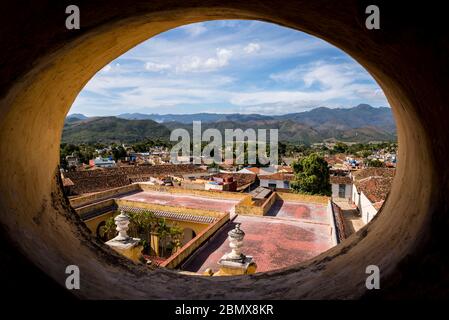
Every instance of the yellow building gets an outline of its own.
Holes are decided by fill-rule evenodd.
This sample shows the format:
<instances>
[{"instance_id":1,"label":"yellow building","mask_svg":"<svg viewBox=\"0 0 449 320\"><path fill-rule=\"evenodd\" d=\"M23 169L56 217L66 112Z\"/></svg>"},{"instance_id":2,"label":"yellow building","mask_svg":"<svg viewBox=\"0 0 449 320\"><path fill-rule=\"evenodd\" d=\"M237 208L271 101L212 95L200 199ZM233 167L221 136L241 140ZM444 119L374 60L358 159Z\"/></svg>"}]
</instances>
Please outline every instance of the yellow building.
<instances>
[{"instance_id":1,"label":"yellow building","mask_svg":"<svg viewBox=\"0 0 449 320\"><path fill-rule=\"evenodd\" d=\"M151 247L151 256L166 258L166 254L173 254L194 240L194 247L198 247L203 241L207 240L204 236L205 231L209 233L219 227L214 225L219 222L220 226L229 219L229 212L221 210L220 202L227 201L220 198L226 197L221 193L203 191L196 195L196 190L179 190L172 187L159 190L158 187L137 184L133 187L125 187L113 189L91 195L71 199L72 205L92 234L105 241L109 240L102 233L102 227L106 225L107 221L121 211L128 213L138 213L151 212L155 219L163 219L168 227L176 226L182 230L182 234L177 245L166 253L161 249L166 248L170 241L169 236L161 240L158 233L152 233L142 237ZM191 203L185 206L161 203L160 198L168 196L175 198L180 198L186 202L184 198L188 196ZM232 205L240 200L242 196L233 197L228 195L232 200ZM211 210L207 208L209 200L216 204ZM152 194L153 198L144 193L148 188ZM146 196L148 201L141 200ZM134 197L141 195L142 199ZM169 263L172 267L177 264ZM184 249L182 256L186 254Z\"/></svg>"}]
</instances>

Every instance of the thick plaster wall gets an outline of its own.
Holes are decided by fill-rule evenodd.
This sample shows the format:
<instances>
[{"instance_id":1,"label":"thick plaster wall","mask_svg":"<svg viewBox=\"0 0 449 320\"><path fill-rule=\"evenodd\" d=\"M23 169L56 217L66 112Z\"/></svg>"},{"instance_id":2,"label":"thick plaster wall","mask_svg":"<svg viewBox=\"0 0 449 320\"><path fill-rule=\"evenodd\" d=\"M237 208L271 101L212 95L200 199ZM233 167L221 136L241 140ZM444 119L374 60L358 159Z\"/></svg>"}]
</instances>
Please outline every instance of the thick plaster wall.
<instances>
[{"instance_id":1,"label":"thick plaster wall","mask_svg":"<svg viewBox=\"0 0 449 320\"><path fill-rule=\"evenodd\" d=\"M367 1L344 0L340 1L213 0L95 1L78 1L81 11L81 29L69 31L65 27L65 7L72 3L68 1L49 2L36 0L25 5L15 1L5 3L0 12L2 48L0 55L0 158L5 165L0 172L0 214L2 257L2 272L8 272L7 287L25 291L34 289L20 287L24 269L35 275L35 287L47 286L55 293L65 282L65 267L70 264L79 265L82 276L82 288L71 293L80 298L227 298L246 299L250 298L295 299L305 298L422 297L446 296L449 287L447 247L449 172L446 159L449 155L449 137L446 120L449 114L449 44L445 12L431 1L419 6L403 1L376 1L381 9L381 30L367 30L364 25ZM277 23L315 35L341 48L366 68L382 87L392 107L397 123L399 139L399 163L391 193L381 211L370 224L340 244L310 261L279 271L241 277L237 283L231 278L190 277L166 270L151 271L128 262L94 239L70 207L62 193L58 170L60 136L65 116L78 93L90 78L106 64L141 42L161 32L188 23L213 19L254 19ZM365 269L368 264L377 264L381 270L382 291L370 292L365 289Z\"/></svg>"}]
</instances>

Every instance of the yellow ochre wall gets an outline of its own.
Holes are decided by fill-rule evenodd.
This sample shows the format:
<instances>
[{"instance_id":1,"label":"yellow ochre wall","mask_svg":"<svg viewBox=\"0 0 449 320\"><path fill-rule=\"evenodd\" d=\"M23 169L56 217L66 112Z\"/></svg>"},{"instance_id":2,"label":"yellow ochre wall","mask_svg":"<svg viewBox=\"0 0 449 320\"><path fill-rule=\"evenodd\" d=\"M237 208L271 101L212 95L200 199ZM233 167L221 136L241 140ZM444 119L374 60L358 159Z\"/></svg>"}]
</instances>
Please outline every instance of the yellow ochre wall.
<instances>
[{"instance_id":1,"label":"yellow ochre wall","mask_svg":"<svg viewBox=\"0 0 449 320\"><path fill-rule=\"evenodd\" d=\"M216 210L209 210L194 208L189 208L176 206L162 205L150 203L141 202L129 200L119 199L115 199L117 205L122 206L126 206L138 208L147 209L148 211L152 211L156 210L161 211L165 211L177 213L189 214L199 216L207 216L219 218L225 214L225 212Z\"/></svg>"},{"instance_id":2,"label":"yellow ochre wall","mask_svg":"<svg viewBox=\"0 0 449 320\"><path fill-rule=\"evenodd\" d=\"M87 220L84 221L84 222L89 229L92 233L92 234L96 235L96 233L98 226L101 222L105 221L111 217L112 217L114 212L112 211L106 213L91 219Z\"/></svg>"},{"instance_id":3,"label":"yellow ochre wall","mask_svg":"<svg viewBox=\"0 0 449 320\"><path fill-rule=\"evenodd\" d=\"M190 228L198 235L210 225L206 223L200 223L188 221L182 221L169 219L165 219L168 225L172 225L176 224L183 229ZM96 235L96 231L100 223L112 217L115 212L114 211L110 211L91 219L83 221L88 228L92 233L92 234Z\"/></svg>"}]
</instances>

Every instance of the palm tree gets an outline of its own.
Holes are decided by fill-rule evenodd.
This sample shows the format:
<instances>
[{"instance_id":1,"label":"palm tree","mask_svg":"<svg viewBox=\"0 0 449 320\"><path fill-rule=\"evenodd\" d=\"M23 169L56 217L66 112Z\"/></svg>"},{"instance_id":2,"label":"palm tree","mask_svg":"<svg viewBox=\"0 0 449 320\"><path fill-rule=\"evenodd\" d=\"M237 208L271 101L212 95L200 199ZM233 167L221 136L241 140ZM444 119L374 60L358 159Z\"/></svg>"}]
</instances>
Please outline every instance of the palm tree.
<instances>
[{"instance_id":1,"label":"palm tree","mask_svg":"<svg viewBox=\"0 0 449 320\"><path fill-rule=\"evenodd\" d=\"M157 228L158 238L159 236L161 247L161 256L164 257L165 255L166 244L167 236L169 236L170 232L170 228L166 223L166 222L165 218L158 220Z\"/></svg>"},{"instance_id":2,"label":"palm tree","mask_svg":"<svg viewBox=\"0 0 449 320\"><path fill-rule=\"evenodd\" d=\"M179 248L181 245L181 238L183 234L183 229L179 227L176 223L171 226L168 225L165 218L161 219L156 218L153 212L149 211L135 213L133 212L129 212L125 213L129 216L130 222L128 232L129 236L140 238L145 251L149 250L151 246L150 241L150 233L156 232L160 240L161 251L160 256L163 257L166 255L167 244L168 242L172 248ZM107 219L105 225L100 230L101 236L106 238L106 241L112 238L116 235L116 227L114 218L118 213L117 211L112 218Z\"/></svg>"},{"instance_id":3,"label":"palm tree","mask_svg":"<svg viewBox=\"0 0 449 320\"><path fill-rule=\"evenodd\" d=\"M116 233L116 227L114 219L114 215L106 220L104 225L100 227L100 233L99 231L102 240L106 241L105 242L115 237Z\"/></svg>"},{"instance_id":4,"label":"palm tree","mask_svg":"<svg viewBox=\"0 0 449 320\"><path fill-rule=\"evenodd\" d=\"M157 223L157 220L152 212L148 211L136 213L132 212L125 213L129 216L130 221L128 233L131 237L136 237L141 239L141 243L144 247L144 250L148 250L149 245L149 234L154 230ZM118 210L113 216L106 220L105 225L101 227L100 232L101 236L105 237L106 241L112 239L116 234L116 227L114 217L118 214Z\"/></svg>"},{"instance_id":5,"label":"palm tree","mask_svg":"<svg viewBox=\"0 0 449 320\"><path fill-rule=\"evenodd\" d=\"M130 229L132 228L133 230L131 234L135 235L135 236L140 238L146 252L149 248L150 244L149 243L149 236L153 229L156 219L153 213L149 211L143 211L145 212L133 213L129 214L130 218Z\"/></svg>"},{"instance_id":6,"label":"palm tree","mask_svg":"<svg viewBox=\"0 0 449 320\"><path fill-rule=\"evenodd\" d=\"M176 224L174 224L174 225L170 227L169 233L170 235L171 243L174 249L174 251L178 250L182 245L181 238L184 233L182 228L180 227Z\"/></svg>"}]
</instances>

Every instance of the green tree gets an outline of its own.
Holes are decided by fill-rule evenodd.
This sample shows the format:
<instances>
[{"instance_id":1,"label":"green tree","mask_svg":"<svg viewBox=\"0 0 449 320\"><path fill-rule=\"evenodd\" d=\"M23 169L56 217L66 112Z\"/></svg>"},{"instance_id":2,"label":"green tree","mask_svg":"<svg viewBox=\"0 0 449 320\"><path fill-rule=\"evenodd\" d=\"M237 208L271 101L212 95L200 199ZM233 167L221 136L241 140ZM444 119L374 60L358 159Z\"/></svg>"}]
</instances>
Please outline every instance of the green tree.
<instances>
[{"instance_id":1,"label":"green tree","mask_svg":"<svg viewBox=\"0 0 449 320\"><path fill-rule=\"evenodd\" d=\"M363 158L366 158L372 154L373 153L369 150L364 150L360 151L360 153Z\"/></svg>"},{"instance_id":2,"label":"green tree","mask_svg":"<svg viewBox=\"0 0 449 320\"><path fill-rule=\"evenodd\" d=\"M181 239L183 235L183 229L176 224L170 225L167 224L165 219L159 219L157 226L157 231L160 242L159 242L161 247L160 254L161 257L165 257L169 256L173 253L175 248L179 248L181 245Z\"/></svg>"},{"instance_id":3,"label":"green tree","mask_svg":"<svg viewBox=\"0 0 449 320\"><path fill-rule=\"evenodd\" d=\"M333 153L346 153L348 150L349 149L347 144L341 142L337 142L333 148L333 150L332 148Z\"/></svg>"},{"instance_id":4,"label":"green tree","mask_svg":"<svg viewBox=\"0 0 449 320\"><path fill-rule=\"evenodd\" d=\"M163 257L166 255L166 250L167 238L169 237L170 233L170 228L167 223L165 219L162 219L158 221L157 230L158 236L160 240L161 249L160 256Z\"/></svg>"},{"instance_id":5,"label":"green tree","mask_svg":"<svg viewBox=\"0 0 449 320\"><path fill-rule=\"evenodd\" d=\"M291 184L292 189L296 192L306 194L331 195L331 186L329 180L329 172L328 163L319 154L313 153L292 164L295 175L295 177Z\"/></svg>"},{"instance_id":6,"label":"green tree","mask_svg":"<svg viewBox=\"0 0 449 320\"><path fill-rule=\"evenodd\" d=\"M184 230L175 223L171 225L167 224L165 219L159 219L155 217L153 212L148 211L135 213L133 212L127 212L130 221L129 225L128 236L140 238L145 252L149 253L151 249L149 236L151 232L156 232L160 240L161 251L159 256L164 257L171 255L175 249L180 248L182 244L181 240L184 234ZM117 211L112 218L107 219L105 224L100 229L100 236L102 240L107 241L115 237L117 234L114 218L118 213Z\"/></svg>"},{"instance_id":7,"label":"green tree","mask_svg":"<svg viewBox=\"0 0 449 320\"><path fill-rule=\"evenodd\" d=\"M279 157L286 156L288 147L287 144L281 141L279 141L278 144L278 153Z\"/></svg>"},{"instance_id":8,"label":"green tree","mask_svg":"<svg viewBox=\"0 0 449 320\"><path fill-rule=\"evenodd\" d=\"M377 159L370 159L372 160L368 160L365 162L368 167L383 167L383 162L382 162Z\"/></svg>"},{"instance_id":9,"label":"green tree","mask_svg":"<svg viewBox=\"0 0 449 320\"><path fill-rule=\"evenodd\" d=\"M137 237L141 239L141 243L144 247L144 251L148 252L150 244L149 241L149 235L154 229L155 231L158 224L158 220L151 211L146 211L144 212L135 213L133 212L127 212L130 222L129 226L128 233L131 237ZM100 229L100 236L105 238L106 241L111 239L117 235L115 222L114 217L120 213L116 212L113 217L106 220L106 224Z\"/></svg>"},{"instance_id":10,"label":"green tree","mask_svg":"<svg viewBox=\"0 0 449 320\"><path fill-rule=\"evenodd\" d=\"M127 156L127 152L126 151L122 146L120 146L112 148L112 152L114 160L116 161L120 159L125 158Z\"/></svg>"},{"instance_id":11,"label":"green tree","mask_svg":"<svg viewBox=\"0 0 449 320\"><path fill-rule=\"evenodd\" d=\"M103 240L107 241L115 237L117 232L116 229L115 221L114 220L114 216L109 218L105 221L105 226L104 224L101 228L100 226L100 236L102 239Z\"/></svg>"},{"instance_id":12,"label":"green tree","mask_svg":"<svg viewBox=\"0 0 449 320\"><path fill-rule=\"evenodd\" d=\"M173 253L173 249L177 249L181 247L182 246L182 242L181 240L184 234L184 230L176 224L175 224L171 226L170 227L169 232L170 238L170 242L172 249L172 255Z\"/></svg>"}]
</instances>

